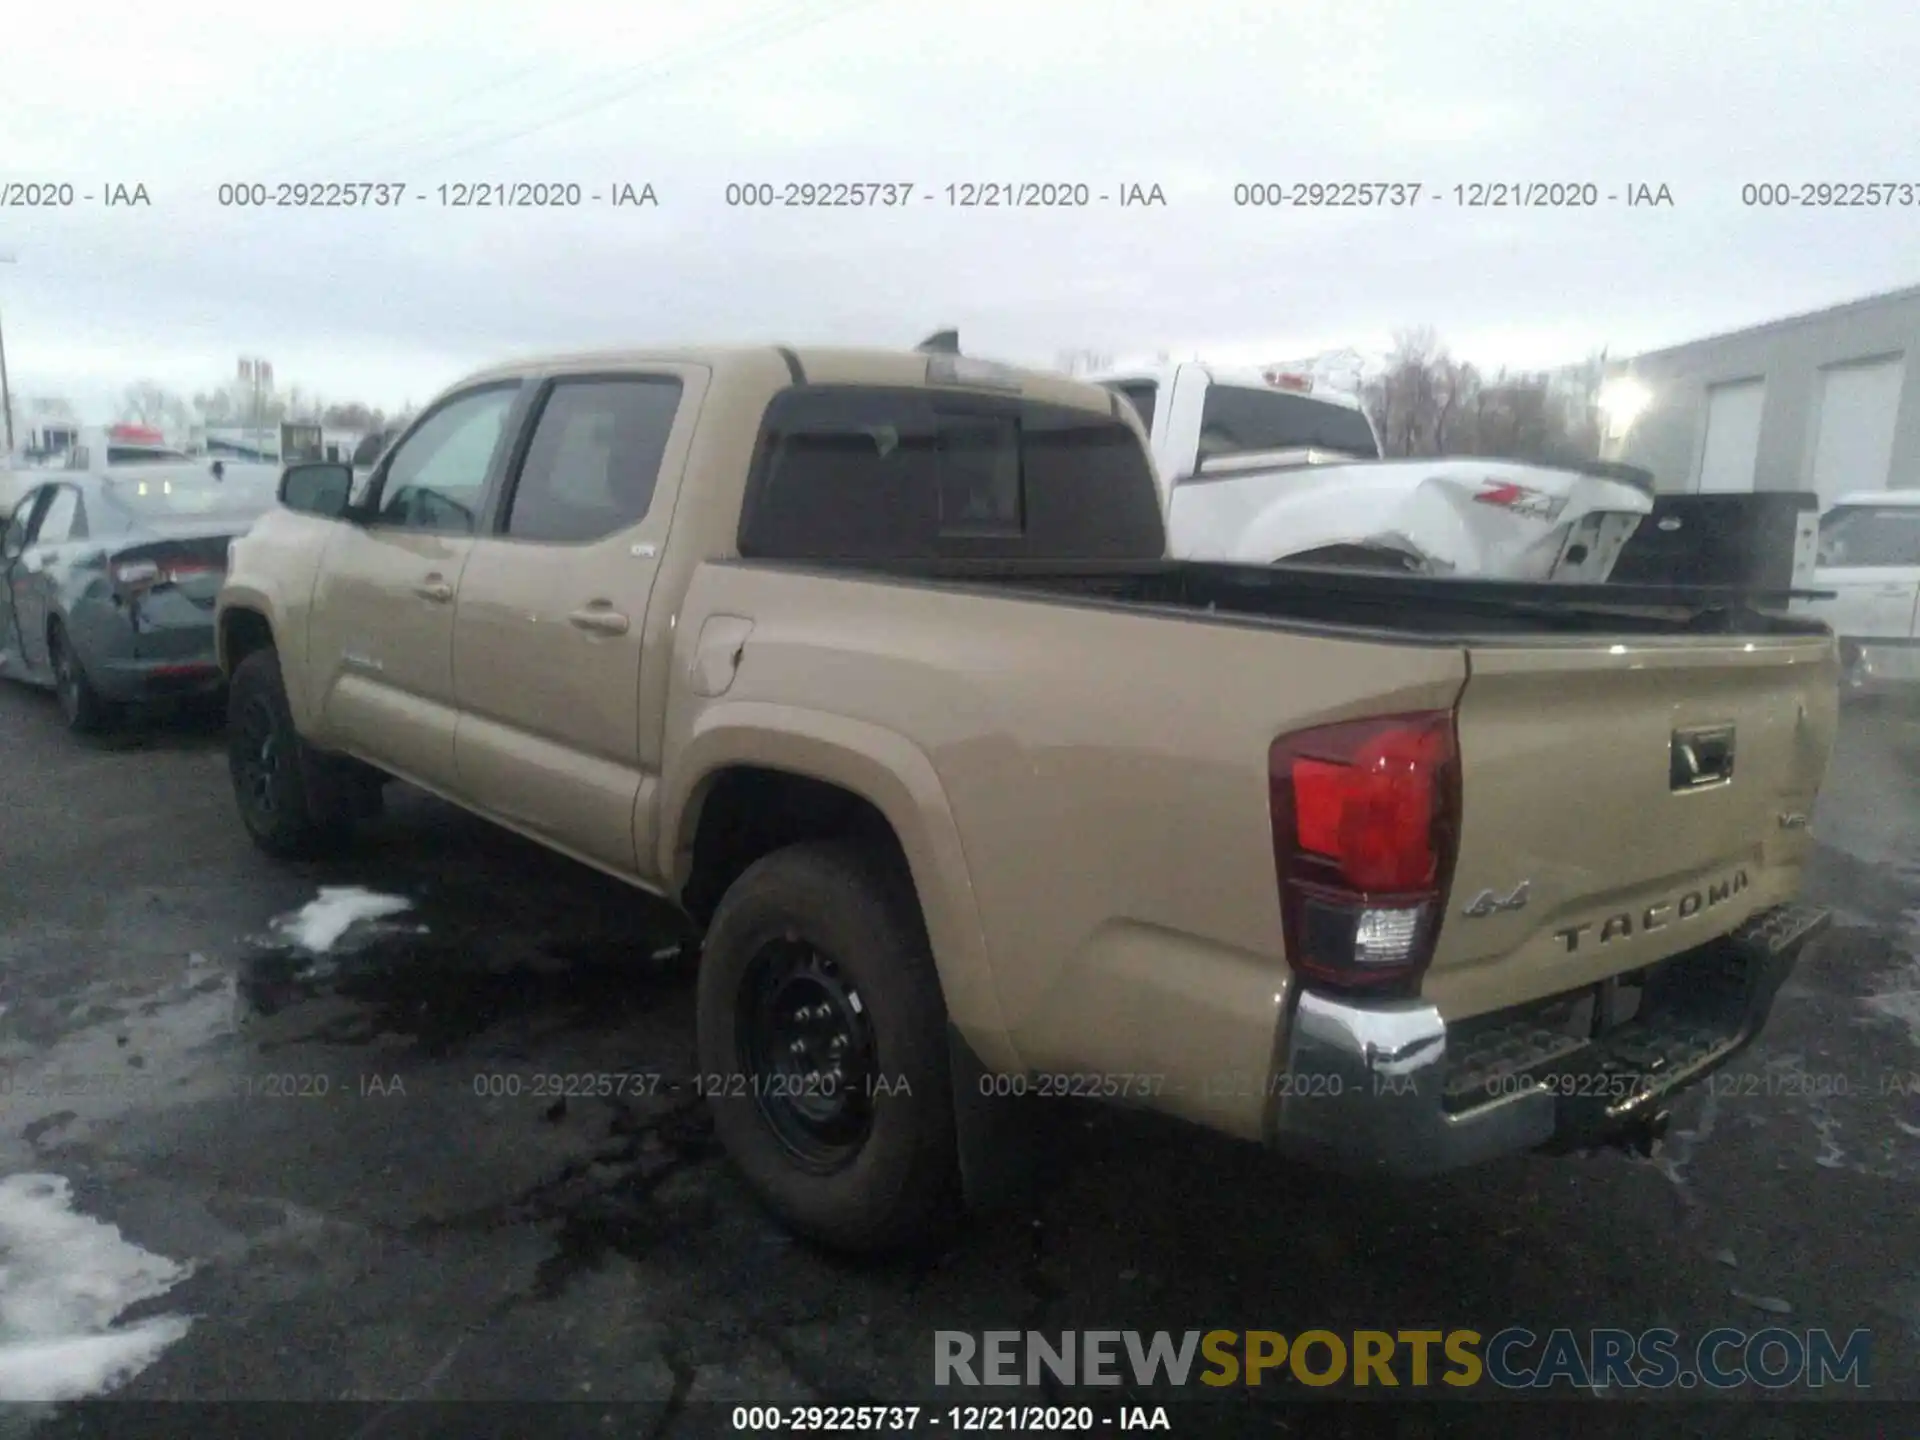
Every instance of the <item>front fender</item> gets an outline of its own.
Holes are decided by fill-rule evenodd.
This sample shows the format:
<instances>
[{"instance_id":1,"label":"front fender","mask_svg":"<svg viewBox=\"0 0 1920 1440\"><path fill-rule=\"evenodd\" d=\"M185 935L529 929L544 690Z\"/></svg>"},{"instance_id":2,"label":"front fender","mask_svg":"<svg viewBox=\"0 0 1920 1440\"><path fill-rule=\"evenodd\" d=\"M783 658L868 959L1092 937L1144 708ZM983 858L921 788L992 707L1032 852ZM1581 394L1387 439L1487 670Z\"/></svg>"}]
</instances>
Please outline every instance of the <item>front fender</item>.
<instances>
[{"instance_id":1,"label":"front fender","mask_svg":"<svg viewBox=\"0 0 1920 1440\"><path fill-rule=\"evenodd\" d=\"M252 611L267 622L279 655L283 682L292 718L301 735L317 735L316 696L311 692L307 645L307 624L315 580L327 540L324 523L282 510L269 512L231 546L229 572L217 599L215 613L217 655L223 671L230 677L236 660L229 652L228 614L237 610Z\"/></svg>"},{"instance_id":2,"label":"front fender","mask_svg":"<svg viewBox=\"0 0 1920 1440\"><path fill-rule=\"evenodd\" d=\"M662 779L657 872L670 879L675 896L685 889L702 804L714 780L729 767L752 766L795 774L839 786L873 804L888 821L901 843L916 887L950 1019L988 1068L1021 1069L1002 1017L963 844L939 777L924 751L901 734L868 723L798 707L743 701L713 705L698 715Z\"/></svg>"}]
</instances>

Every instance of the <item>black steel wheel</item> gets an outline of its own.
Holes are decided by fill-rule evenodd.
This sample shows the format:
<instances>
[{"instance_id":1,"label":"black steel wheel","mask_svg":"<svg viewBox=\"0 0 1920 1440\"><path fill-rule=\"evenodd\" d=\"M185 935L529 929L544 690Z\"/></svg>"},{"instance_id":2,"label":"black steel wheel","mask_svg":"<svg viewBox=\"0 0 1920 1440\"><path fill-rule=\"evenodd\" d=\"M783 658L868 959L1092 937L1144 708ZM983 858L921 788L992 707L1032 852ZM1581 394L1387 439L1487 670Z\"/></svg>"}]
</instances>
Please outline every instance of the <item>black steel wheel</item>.
<instances>
[{"instance_id":1,"label":"black steel wheel","mask_svg":"<svg viewBox=\"0 0 1920 1440\"><path fill-rule=\"evenodd\" d=\"M857 987L832 957L798 937L769 940L750 960L738 996L739 1049L755 1082L750 1090L764 1120L800 1164L828 1174L853 1160L872 1131L872 1099L877 1078L873 1029Z\"/></svg>"},{"instance_id":2,"label":"black steel wheel","mask_svg":"<svg viewBox=\"0 0 1920 1440\"><path fill-rule=\"evenodd\" d=\"M788 1226L805 1236L850 1252L888 1251L933 1241L957 1215L957 1156L944 999L913 890L902 865L884 846L817 841L791 846L756 861L729 887L707 932L698 979L697 1017L699 1069L718 1137L753 1191Z\"/></svg>"}]
</instances>

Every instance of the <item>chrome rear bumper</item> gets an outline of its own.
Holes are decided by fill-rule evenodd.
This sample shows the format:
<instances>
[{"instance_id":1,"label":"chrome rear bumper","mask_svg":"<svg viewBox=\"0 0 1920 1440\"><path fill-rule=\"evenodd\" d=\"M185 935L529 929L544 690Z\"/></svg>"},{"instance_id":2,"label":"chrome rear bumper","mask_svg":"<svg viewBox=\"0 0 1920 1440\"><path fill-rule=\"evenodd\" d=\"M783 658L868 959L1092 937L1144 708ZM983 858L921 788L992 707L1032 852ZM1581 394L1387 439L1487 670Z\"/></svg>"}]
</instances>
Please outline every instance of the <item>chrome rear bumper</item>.
<instances>
[{"instance_id":1,"label":"chrome rear bumper","mask_svg":"<svg viewBox=\"0 0 1920 1440\"><path fill-rule=\"evenodd\" d=\"M1659 1115L1668 1100L1732 1058L1763 1028L1776 994L1806 942L1830 923L1827 911L1787 904L1754 916L1734 932L1650 969L1638 1012L1623 1024L1588 1037L1570 1036L1539 1024L1540 1006L1470 1021L1452 1034L1436 1008L1421 1000L1365 1002L1300 991L1287 1017L1268 1124L1269 1141L1278 1149L1331 1167L1412 1176L1436 1174L1518 1151L1599 1145Z\"/></svg>"}]
</instances>

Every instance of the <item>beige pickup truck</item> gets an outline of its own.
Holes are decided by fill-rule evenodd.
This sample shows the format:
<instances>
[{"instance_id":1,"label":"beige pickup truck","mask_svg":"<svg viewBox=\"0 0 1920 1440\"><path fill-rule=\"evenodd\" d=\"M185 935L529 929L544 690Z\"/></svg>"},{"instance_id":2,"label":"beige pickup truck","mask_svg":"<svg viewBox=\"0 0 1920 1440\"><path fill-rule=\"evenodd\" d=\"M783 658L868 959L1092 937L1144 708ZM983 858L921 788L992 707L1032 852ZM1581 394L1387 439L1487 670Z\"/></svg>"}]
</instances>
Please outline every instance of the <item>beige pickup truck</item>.
<instances>
[{"instance_id":1,"label":"beige pickup truck","mask_svg":"<svg viewBox=\"0 0 1920 1440\"><path fill-rule=\"evenodd\" d=\"M230 770L246 829L272 855L301 856L341 842L395 776L676 903L705 931L697 985L699 1071L723 1143L755 1192L798 1231L843 1247L880 1248L924 1237L991 1184L998 1137L1039 1098L1083 1096L1151 1107L1315 1163L1419 1175L1515 1152L1650 1143L1670 1097L1749 1041L1821 913L1795 904L1837 713L1835 640L1820 624L1746 609L1736 597L1170 561L1145 440L1129 405L1096 386L944 354L771 347L575 355L490 369L441 396L358 485L344 465L288 467L277 508L234 545L218 609L219 656L231 680Z\"/></svg>"}]
</instances>

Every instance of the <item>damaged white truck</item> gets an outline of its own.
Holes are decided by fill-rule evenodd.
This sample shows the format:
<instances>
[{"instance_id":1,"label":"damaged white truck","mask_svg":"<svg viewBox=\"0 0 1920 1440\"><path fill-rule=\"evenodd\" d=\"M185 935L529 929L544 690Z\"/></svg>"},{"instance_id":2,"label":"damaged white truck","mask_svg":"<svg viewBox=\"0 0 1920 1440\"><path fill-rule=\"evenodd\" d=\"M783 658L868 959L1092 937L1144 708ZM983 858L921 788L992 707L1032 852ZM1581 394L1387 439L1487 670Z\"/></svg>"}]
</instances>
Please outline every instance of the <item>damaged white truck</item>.
<instances>
[{"instance_id":1,"label":"damaged white truck","mask_svg":"<svg viewBox=\"0 0 1920 1440\"><path fill-rule=\"evenodd\" d=\"M1526 581L1602 584L1641 520L1652 508L1651 487L1614 477L1625 467L1572 467L1466 457L1382 459L1377 434L1356 399L1314 389L1310 377L1280 373L1236 372L1198 362L1109 372L1089 377L1131 401L1149 435L1173 558L1246 563L1299 563Z\"/></svg>"}]
</instances>

